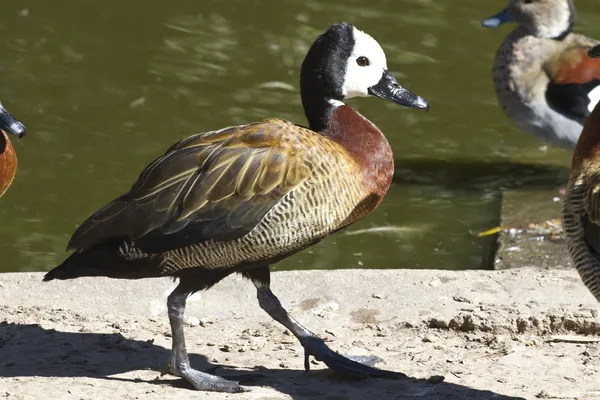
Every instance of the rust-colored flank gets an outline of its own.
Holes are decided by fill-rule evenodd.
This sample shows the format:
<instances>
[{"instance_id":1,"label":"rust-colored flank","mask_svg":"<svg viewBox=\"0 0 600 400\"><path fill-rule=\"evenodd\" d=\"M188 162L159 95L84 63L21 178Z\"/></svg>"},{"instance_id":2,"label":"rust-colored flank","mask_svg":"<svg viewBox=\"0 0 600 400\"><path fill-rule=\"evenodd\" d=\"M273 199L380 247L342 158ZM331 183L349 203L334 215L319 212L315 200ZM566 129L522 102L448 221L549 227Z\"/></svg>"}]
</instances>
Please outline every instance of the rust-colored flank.
<instances>
[{"instance_id":1,"label":"rust-colored flank","mask_svg":"<svg viewBox=\"0 0 600 400\"><path fill-rule=\"evenodd\" d=\"M552 62L550 70L555 82L561 84L585 84L594 80L600 80L600 59L593 58L587 55L588 48L583 47L579 47L563 53L560 59Z\"/></svg>"},{"instance_id":2,"label":"rust-colored flank","mask_svg":"<svg viewBox=\"0 0 600 400\"><path fill-rule=\"evenodd\" d=\"M0 197L4 194L13 181L17 168L17 156L8 136L4 131L0 130Z\"/></svg>"}]
</instances>

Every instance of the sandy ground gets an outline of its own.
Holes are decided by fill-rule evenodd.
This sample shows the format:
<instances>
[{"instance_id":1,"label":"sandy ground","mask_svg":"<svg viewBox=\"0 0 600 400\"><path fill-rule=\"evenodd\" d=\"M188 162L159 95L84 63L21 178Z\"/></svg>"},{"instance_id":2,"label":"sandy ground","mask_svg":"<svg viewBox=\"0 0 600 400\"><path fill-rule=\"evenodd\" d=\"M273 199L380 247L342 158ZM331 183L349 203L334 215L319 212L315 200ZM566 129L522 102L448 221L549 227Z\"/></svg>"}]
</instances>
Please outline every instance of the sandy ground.
<instances>
[{"instance_id":1,"label":"sandy ground","mask_svg":"<svg viewBox=\"0 0 600 400\"><path fill-rule=\"evenodd\" d=\"M224 394L197 392L179 378L160 374L165 368L171 344L164 299L174 284L170 280L120 281L93 277L67 282L41 283L41 274L0 274L0 398L17 399L271 399L486 399L541 398L564 399L600 399L600 308L573 271L521 269L504 271L347 270L273 273L273 288L289 311L308 327L329 341L332 348L346 354L379 356L379 367L404 372L411 378L400 380L375 379L351 381L338 378L314 361L310 374L303 371L303 351L296 341L258 307L253 286L236 277L228 278L211 290L189 299L187 337L193 366L226 376L250 371L254 375L241 382L252 390L241 394Z\"/></svg>"}]
</instances>

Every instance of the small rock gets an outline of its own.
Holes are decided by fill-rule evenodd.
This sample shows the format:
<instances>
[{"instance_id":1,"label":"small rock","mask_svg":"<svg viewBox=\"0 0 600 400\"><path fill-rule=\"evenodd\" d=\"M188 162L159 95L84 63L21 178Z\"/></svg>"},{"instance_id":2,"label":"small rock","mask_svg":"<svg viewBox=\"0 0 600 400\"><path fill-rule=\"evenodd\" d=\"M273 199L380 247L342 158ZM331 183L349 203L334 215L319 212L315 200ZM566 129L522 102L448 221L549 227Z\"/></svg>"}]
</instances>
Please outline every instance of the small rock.
<instances>
[{"instance_id":1,"label":"small rock","mask_svg":"<svg viewBox=\"0 0 600 400\"><path fill-rule=\"evenodd\" d=\"M471 300L468 299L464 297L460 296L454 296L452 297L454 301L458 302L471 303Z\"/></svg>"},{"instance_id":2,"label":"small rock","mask_svg":"<svg viewBox=\"0 0 600 400\"><path fill-rule=\"evenodd\" d=\"M383 299L383 296L380 294L373 294L372 297L376 299Z\"/></svg>"},{"instance_id":3,"label":"small rock","mask_svg":"<svg viewBox=\"0 0 600 400\"><path fill-rule=\"evenodd\" d=\"M427 324L429 328L438 329L448 329L448 323L445 321L435 318L431 318L427 323Z\"/></svg>"},{"instance_id":4,"label":"small rock","mask_svg":"<svg viewBox=\"0 0 600 400\"><path fill-rule=\"evenodd\" d=\"M203 327L204 327L208 325L213 323L213 322L205 318L201 318L199 321L199 325Z\"/></svg>"},{"instance_id":5,"label":"small rock","mask_svg":"<svg viewBox=\"0 0 600 400\"><path fill-rule=\"evenodd\" d=\"M427 336L423 337L422 341L426 343L433 343L434 340L433 339L431 336Z\"/></svg>"},{"instance_id":6,"label":"small rock","mask_svg":"<svg viewBox=\"0 0 600 400\"><path fill-rule=\"evenodd\" d=\"M324 317L328 311L335 311L339 309L339 304L334 301L330 301L318 307L316 307L313 311L314 314L320 317Z\"/></svg>"},{"instance_id":7,"label":"small rock","mask_svg":"<svg viewBox=\"0 0 600 400\"><path fill-rule=\"evenodd\" d=\"M218 349L224 352L229 352L231 351L231 347L228 345L224 345Z\"/></svg>"},{"instance_id":8,"label":"small rock","mask_svg":"<svg viewBox=\"0 0 600 400\"><path fill-rule=\"evenodd\" d=\"M200 325L200 321L198 318L194 317L187 317L186 320L186 324L191 327L195 327Z\"/></svg>"},{"instance_id":9,"label":"small rock","mask_svg":"<svg viewBox=\"0 0 600 400\"><path fill-rule=\"evenodd\" d=\"M441 375L435 375L428 378L427 381L429 383L435 384L443 382L445 379L445 377Z\"/></svg>"}]
</instances>

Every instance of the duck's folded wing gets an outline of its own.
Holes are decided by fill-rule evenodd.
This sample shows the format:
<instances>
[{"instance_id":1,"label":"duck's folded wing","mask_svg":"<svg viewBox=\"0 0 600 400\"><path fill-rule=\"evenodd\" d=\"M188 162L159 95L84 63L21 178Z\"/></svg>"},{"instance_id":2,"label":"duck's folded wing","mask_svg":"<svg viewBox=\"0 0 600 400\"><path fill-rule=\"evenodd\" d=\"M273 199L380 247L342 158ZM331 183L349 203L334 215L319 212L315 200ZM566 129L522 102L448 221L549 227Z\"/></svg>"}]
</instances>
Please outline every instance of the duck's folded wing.
<instances>
[{"instance_id":1,"label":"duck's folded wing","mask_svg":"<svg viewBox=\"0 0 600 400\"><path fill-rule=\"evenodd\" d=\"M600 170L595 173L587 174L585 185L585 194L583 200L583 207L578 210L574 210L580 217L584 228L585 238L585 242L589 249L595 254L600 255Z\"/></svg>"},{"instance_id":2,"label":"duck's folded wing","mask_svg":"<svg viewBox=\"0 0 600 400\"><path fill-rule=\"evenodd\" d=\"M576 46L565 51L558 57L551 60L544 65L544 69L550 79L546 92L546 100L553 109L571 119L578 121L582 124L600 98L600 59L588 57L589 46Z\"/></svg>"},{"instance_id":3,"label":"duck's folded wing","mask_svg":"<svg viewBox=\"0 0 600 400\"><path fill-rule=\"evenodd\" d=\"M209 240L224 241L242 237L255 227L265 215L282 197L302 183L310 175L310 167L306 159L308 146L299 141L292 130L305 129L280 120L269 120L264 122L228 128L218 131L195 135L176 144L144 170L129 192L110 203L87 219L76 231L68 244L67 248L82 251L109 240L132 240L137 248L149 253L162 252Z\"/></svg>"}]
</instances>

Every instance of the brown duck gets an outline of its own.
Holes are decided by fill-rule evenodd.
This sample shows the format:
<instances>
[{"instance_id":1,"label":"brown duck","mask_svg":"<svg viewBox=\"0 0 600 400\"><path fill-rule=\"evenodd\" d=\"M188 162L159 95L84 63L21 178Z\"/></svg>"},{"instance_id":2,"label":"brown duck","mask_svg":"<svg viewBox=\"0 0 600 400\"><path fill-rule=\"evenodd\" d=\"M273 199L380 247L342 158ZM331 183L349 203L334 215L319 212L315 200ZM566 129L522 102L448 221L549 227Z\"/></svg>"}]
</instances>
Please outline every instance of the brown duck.
<instances>
[{"instance_id":1,"label":"brown duck","mask_svg":"<svg viewBox=\"0 0 600 400\"><path fill-rule=\"evenodd\" d=\"M583 130L579 139L574 153L569 181L567 187L567 192L563 206L563 226L565 231L567 244L570 256L585 285L589 288L593 295L600 301L600 102L585 122ZM589 51L589 55L596 58L600 58L600 44Z\"/></svg>"},{"instance_id":2,"label":"brown duck","mask_svg":"<svg viewBox=\"0 0 600 400\"><path fill-rule=\"evenodd\" d=\"M20 138L26 135L26 130L23 124L14 119L14 118L3 106L0 102L0 198L3 195L12 183L17 169L17 157L14 149L10 141L8 134L12 134Z\"/></svg>"},{"instance_id":3,"label":"brown duck","mask_svg":"<svg viewBox=\"0 0 600 400\"><path fill-rule=\"evenodd\" d=\"M173 340L169 372L186 379L198 390L236 392L247 390L238 383L195 370L190 366L184 341L183 316L187 297L194 292L207 289L235 271L255 283L259 305L273 318L289 329L305 348L305 369L310 354L338 373L355 376L399 377L403 374L376 369L334 353L323 341L291 317L271 291L269 266L318 242L328 235L364 217L378 206L389 187L394 170L393 155L387 140L374 124L342 101L351 97L376 96L408 107L428 109L427 102L403 88L388 71L384 52L373 38L347 23L339 23L331 26L311 47L301 67L301 97L310 128L275 119L198 134L178 142L145 169L129 192L119 197L95 213L76 230L68 245L74 252L59 266L47 273L44 280L97 276L131 279L167 276L179 277L179 286L169 295L167 304Z\"/></svg>"}]
</instances>

